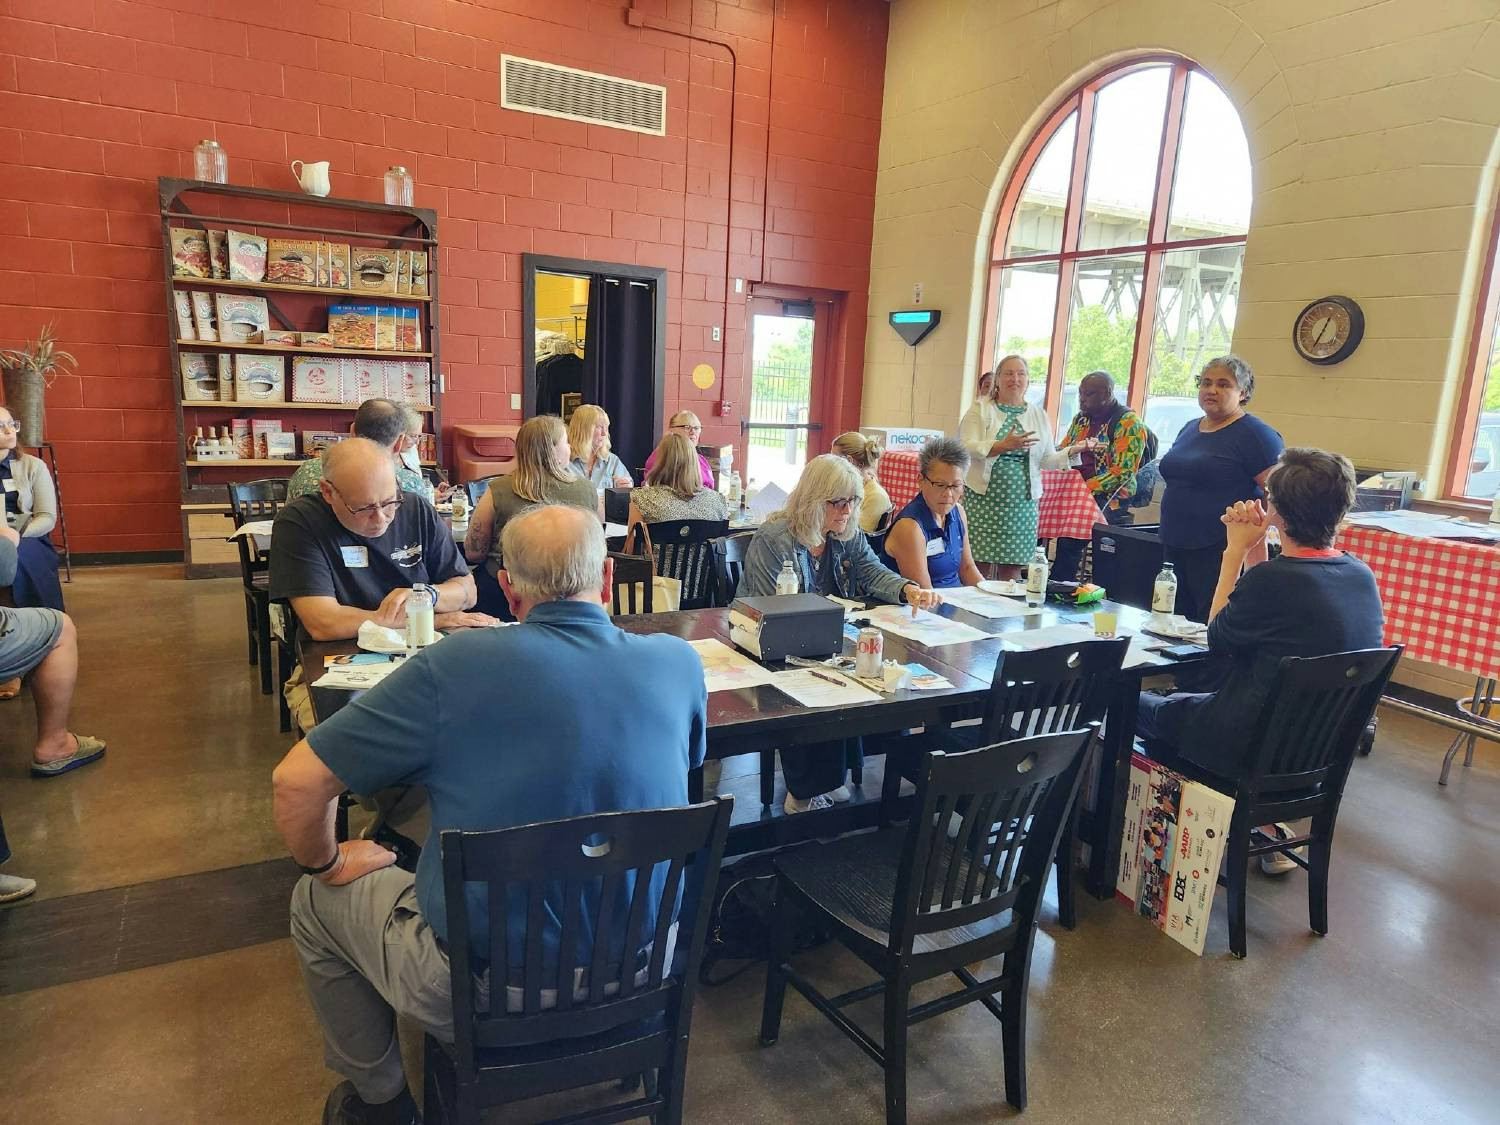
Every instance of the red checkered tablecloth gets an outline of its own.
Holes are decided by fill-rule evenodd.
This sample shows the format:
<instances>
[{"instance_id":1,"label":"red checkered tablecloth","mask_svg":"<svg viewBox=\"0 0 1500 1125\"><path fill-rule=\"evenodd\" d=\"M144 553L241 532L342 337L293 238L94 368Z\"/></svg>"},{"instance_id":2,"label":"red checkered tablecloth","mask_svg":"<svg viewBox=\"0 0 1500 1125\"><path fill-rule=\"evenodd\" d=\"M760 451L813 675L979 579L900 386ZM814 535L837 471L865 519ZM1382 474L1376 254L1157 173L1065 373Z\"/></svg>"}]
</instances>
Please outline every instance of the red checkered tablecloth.
<instances>
[{"instance_id":1,"label":"red checkered tablecloth","mask_svg":"<svg viewBox=\"0 0 1500 1125\"><path fill-rule=\"evenodd\" d=\"M1071 470L1042 470L1043 491L1039 506L1039 539L1062 537L1091 539L1094 524L1105 522L1081 475ZM890 451L882 455L877 466L877 476L890 497L895 510L899 511L919 490L918 454L907 451Z\"/></svg>"},{"instance_id":2,"label":"red checkered tablecloth","mask_svg":"<svg viewBox=\"0 0 1500 1125\"><path fill-rule=\"evenodd\" d=\"M1500 547L1406 535L1372 527L1348 526L1340 534L1336 545L1366 562L1375 576L1385 615L1385 642L1406 645L1405 655L1478 676L1500 677Z\"/></svg>"}]
</instances>

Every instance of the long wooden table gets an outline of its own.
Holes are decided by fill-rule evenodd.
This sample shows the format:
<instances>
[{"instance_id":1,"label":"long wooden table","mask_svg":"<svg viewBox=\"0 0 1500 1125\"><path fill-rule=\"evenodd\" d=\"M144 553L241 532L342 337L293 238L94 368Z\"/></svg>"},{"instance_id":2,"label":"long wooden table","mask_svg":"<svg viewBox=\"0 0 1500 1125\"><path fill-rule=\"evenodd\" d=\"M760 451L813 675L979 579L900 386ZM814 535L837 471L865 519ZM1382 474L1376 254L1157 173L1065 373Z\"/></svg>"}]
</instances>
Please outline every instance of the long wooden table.
<instances>
[{"instance_id":1,"label":"long wooden table","mask_svg":"<svg viewBox=\"0 0 1500 1125\"><path fill-rule=\"evenodd\" d=\"M931 648L885 633L885 658L922 664L943 675L954 686L932 691L901 690L870 703L834 708L808 708L768 685L709 694L707 757L714 759L957 721L980 716L1005 635L1069 622L1090 623L1095 607L1116 610L1122 631L1137 631L1148 616L1140 610L1111 603L1080 609L1051 602L1039 615L987 619L945 604L939 612L989 634L985 640ZM1130 757L1141 679L1180 665L1153 657L1150 663L1122 671L1111 694L1092 812L1083 815L1081 836L1090 846L1087 887L1098 898L1114 893ZM871 826L881 819L879 800L859 799L822 811L787 817L778 806L760 811L737 809L727 853L735 855ZM618 617L617 625L636 634L664 633L690 640L713 638L730 644L727 609L710 609ZM354 641L303 642L300 653L310 681L317 678L326 657L356 651ZM356 693L311 687L313 708L320 723L351 701ZM701 776L695 771L689 791L701 797Z\"/></svg>"}]
</instances>

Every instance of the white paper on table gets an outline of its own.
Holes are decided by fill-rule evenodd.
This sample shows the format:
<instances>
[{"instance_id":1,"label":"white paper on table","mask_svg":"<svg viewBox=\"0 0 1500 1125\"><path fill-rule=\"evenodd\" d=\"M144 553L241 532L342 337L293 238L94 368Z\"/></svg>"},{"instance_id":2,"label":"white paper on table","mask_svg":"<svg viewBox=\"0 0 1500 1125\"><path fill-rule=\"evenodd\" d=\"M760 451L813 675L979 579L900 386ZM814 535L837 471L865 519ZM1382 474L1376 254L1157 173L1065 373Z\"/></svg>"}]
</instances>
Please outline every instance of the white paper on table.
<instances>
[{"instance_id":1,"label":"white paper on table","mask_svg":"<svg viewBox=\"0 0 1500 1125\"><path fill-rule=\"evenodd\" d=\"M710 693L774 683L773 674L740 652L718 640L712 638L689 641L703 663L706 690Z\"/></svg>"},{"instance_id":2,"label":"white paper on table","mask_svg":"<svg viewBox=\"0 0 1500 1125\"><path fill-rule=\"evenodd\" d=\"M746 505L748 511L761 520L784 507L788 494L773 482L765 485Z\"/></svg>"},{"instance_id":3,"label":"white paper on table","mask_svg":"<svg viewBox=\"0 0 1500 1125\"><path fill-rule=\"evenodd\" d=\"M873 625L882 630L929 647L934 647L989 639L990 635L965 624L922 610L917 610L914 618L911 608L896 606L879 606L866 613Z\"/></svg>"},{"instance_id":4,"label":"white paper on table","mask_svg":"<svg viewBox=\"0 0 1500 1125\"><path fill-rule=\"evenodd\" d=\"M393 661L379 664L337 665L328 667L320 678L312 683L316 687L348 690L364 690L374 686L400 666L400 662Z\"/></svg>"},{"instance_id":5,"label":"white paper on table","mask_svg":"<svg viewBox=\"0 0 1500 1125\"><path fill-rule=\"evenodd\" d=\"M834 672L815 672L809 670L792 670L772 674L771 684L804 706L811 707L830 707L879 701L880 695Z\"/></svg>"},{"instance_id":6,"label":"white paper on table","mask_svg":"<svg viewBox=\"0 0 1500 1125\"><path fill-rule=\"evenodd\" d=\"M1148 648L1162 642L1144 633L1129 634L1129 646L1123 664L1124 669L1148 665L1165 665L1171 662Z\"/></svg>"},{"instance_id":7,"label":"white paper on table","mask_svg":"<svg viewBox=\"0 0 1500 1125\"><path fill-rule=\"evenodd\" d=\"M1476 539L1488 541L1500 541L1500 527L1455 517L1445 517L1407 510L1353 513L1347 517L1347 523L1409 535L1439 539Z\"/></svg>"},{"instance_id":8,"label":"white paper on table","mask_svg":"<svg viewBox=\"0 0 1500 1125\"><path fill-rule=\"evenodd\" d=\"M247 521L225 538L232 540L237 537L249 535L259 539L264 538L268 539L272 534L274 520L260 520L258 521Z\"/></svg>"},{"instance_id":9,"label":"white paper on table","mask_svg":"<svg viewBox=\"0 0 1500 1125\"><path fill-rule=\"evenodd\" d=\"M1067 623L1031 630L1019 630L1002 634L1001 639L1005 647L1013 650L1032 651L1096 639L1092 627L1076 623Z\"/></svg>"},{"instance_id":10,"label":"white paper on table","mask_svg":"<svg viewBox=\"0 0 1500 1125\"><path fill-rule=\"evenodd\" d=\"M613 538L617 537L622 538L627 534L627 525L618 523L606 522L604 525L604 533L606 538Z\"/></svg>"},{"instance_id":11,"label":"white paper on table","mask_svg":"<svg viewBox=\"0 0 1500 1125\"><path fill-rule=\"evenodd\" d=\"M1043 606L1028 606L1009 597L992 594L973 587L960 587L938 590L945 604L950 604L967 612L991 619L1020 616L1042 612Z\"/></svg>"}]
</instances>

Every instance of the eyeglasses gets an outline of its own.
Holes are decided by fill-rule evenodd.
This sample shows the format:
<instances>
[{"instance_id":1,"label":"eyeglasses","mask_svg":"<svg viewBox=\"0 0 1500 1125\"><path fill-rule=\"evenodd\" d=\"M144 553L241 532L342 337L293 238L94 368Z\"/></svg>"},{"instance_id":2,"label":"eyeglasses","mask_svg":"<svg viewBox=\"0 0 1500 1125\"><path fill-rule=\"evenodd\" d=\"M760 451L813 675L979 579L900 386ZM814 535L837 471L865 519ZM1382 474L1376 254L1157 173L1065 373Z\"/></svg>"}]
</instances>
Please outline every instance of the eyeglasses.
<instances>
[{"instance_id":1,"label":"eyeglasses","mask_svg":"<svg viewBox=\"0 0 1500 1125\"><path fill-rule=\"evenodd\" d=\"M855 497L845 497L826 500L826 504L838 511L847 511L852 509L853 505L859 502L859 498Z\"/></svg>"},{"instance_id":2,"label":"eyeglasses","mask_svg":"<svg viewBox=\"0 0 1500 1125\"><path fill-rule=\"evenodd\" d=\"M393 500L383 501L357 507L350 506L343 496L341 492L332 481L327 481L331 489L336 493L350 515L357 516L367 515L378 511L384 514L393 514L400 508L404 501L404 492L398 488L396 496Z\"/></svg>"},{"instance_id":3,"label":"eyeglasses","mask_svg":"<svg viewBox=\"0 0 1500 1125\"><path fill-rule=\"evenodd\" d=\"M956 493L962 490L964 486L962 481L951 483L947 483L936 481L922 473L922 479L939 490L944 493Z\"/></svg>"},{"instance_id":4,"label":"eyeglasses","mask_svg":"<svg viewBox=\"0 0 1500 1125\"><path fill-rule=\"evenodd\" d=\"M701 425L679 424L671 427L672 429L691 433L701 433L702 429Z\"/></svg>"},{"instance_id":5,"label":"eyeglasses","mask_svg":"<svg viewBox=\"0 0 1500 1125\"><path fill-rule=\"evenodd\" d=\"M5 422L0 420L0 432L13 432L18 434L22 431L18 422L14 421Z\"/></svg>"}]
</instances>

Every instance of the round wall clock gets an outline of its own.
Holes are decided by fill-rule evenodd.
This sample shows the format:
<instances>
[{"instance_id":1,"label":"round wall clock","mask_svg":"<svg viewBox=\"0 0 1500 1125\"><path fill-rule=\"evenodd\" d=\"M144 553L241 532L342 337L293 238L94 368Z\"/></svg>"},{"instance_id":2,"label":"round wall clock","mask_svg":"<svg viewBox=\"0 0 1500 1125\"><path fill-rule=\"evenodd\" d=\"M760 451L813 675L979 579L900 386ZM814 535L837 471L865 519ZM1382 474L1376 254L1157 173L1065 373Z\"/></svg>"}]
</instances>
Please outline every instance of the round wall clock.
<instances>
[{"instance_id":1,"label":"round wall clock","mask_svg":"<svg viewBox=\"0 0 1500 1125\"><path fill-rule=\"evenodd\" d=\"M1364 330L1364 313L1353 299L1343 296L1327 296L1308 304L1295 318L1292 335L1293 347L1304 360L1317 365L1330 365L1338 363L1349 357L1361 342Z\"/></svg>"}]
</instances>

